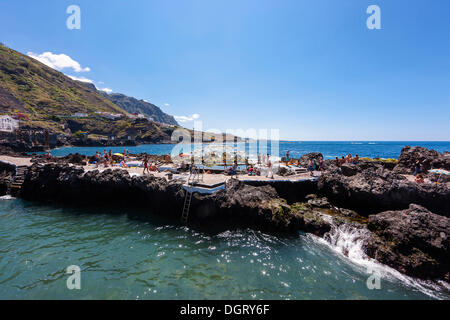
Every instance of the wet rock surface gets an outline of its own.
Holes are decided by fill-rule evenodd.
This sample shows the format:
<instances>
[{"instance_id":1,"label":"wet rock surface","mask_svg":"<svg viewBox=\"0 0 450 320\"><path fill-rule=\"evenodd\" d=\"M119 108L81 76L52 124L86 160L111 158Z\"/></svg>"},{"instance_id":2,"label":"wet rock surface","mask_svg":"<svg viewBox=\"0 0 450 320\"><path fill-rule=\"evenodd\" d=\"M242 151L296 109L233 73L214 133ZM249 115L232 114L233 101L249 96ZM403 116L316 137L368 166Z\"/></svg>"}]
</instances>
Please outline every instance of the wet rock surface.
<instances>
[{"instance_id":1,"label":"wet rock surface","mask_svg":"<svg viewBox=\"0 0 450 320\"><path fill-rule=\"evenodd\" d=\"M412 204L409 208L401 211L389 211L369 216L368 228L372 233L365 243L365 250L369 256L406 274L423 279L445 279L450 282L450 241L449 237L450 225L450 219L443 216L437 215L418 205Z\"/></svg>"},{"instance_id":2,"label":"wet rock surface","mask_svg":"<svg viewBox=\"0 0 450 320\"><path fill-rule=\"evenodd\" d=\"M8 186L15 174L15 166L6 163L0 162L0 196L2 196L6 195L8 188Z\"/></svg>"}]
</instances>

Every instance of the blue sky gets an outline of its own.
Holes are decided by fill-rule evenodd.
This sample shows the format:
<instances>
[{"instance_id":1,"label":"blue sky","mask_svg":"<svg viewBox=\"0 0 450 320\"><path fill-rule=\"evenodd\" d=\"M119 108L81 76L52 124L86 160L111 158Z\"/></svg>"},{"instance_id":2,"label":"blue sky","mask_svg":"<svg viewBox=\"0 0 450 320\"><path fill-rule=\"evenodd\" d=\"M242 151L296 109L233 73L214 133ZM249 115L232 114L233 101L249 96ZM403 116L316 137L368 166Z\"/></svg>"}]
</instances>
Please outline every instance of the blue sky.
<instances>
[{"instance_id":1,"label":"blue sky","mask_svg":"<svg viewBox=\"0 0 450 320\"><path fill-rule=\"evenodd\" d=\"M291 140L450 140L450 0L419 1L341 0L245 0L195 0L159 1L89 0L28 1L0 0L0 42L21 52L64 54L80 64L80 69L67 68L60 70L69 75L93 80L98 88L106 88L152 102L170 114L190 118L197 113L205 129L279 129L281 138ZM69 30L66 26L66 8L73 3L81 7L81 30ZM366 26L367 6L375 4L381 8L381 30L369 30ZM184 122L185 126L192 127L192 122Z\"/></svg>"}]
</instances>

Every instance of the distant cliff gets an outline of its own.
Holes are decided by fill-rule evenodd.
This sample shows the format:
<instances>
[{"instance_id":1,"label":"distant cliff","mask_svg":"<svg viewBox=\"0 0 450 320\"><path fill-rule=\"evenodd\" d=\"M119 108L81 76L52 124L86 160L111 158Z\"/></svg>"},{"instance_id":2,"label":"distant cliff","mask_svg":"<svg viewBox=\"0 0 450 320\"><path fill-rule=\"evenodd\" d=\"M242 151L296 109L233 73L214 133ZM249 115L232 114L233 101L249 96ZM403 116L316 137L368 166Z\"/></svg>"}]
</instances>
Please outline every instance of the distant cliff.
<instances>
[{"instance_id":1,"label":"distant cliff","mask_svg":"<svg viewBox=\"0 0 450 320\"><path fill-rule=\"evenodd\" d=\"M155 121L172 125L178 125L178 124L174 117L163 112L160 108L156 106L151 103L131 97L118 93L113 93L109 94L102 92L102 95L121 108L130 113L141 113L150 117L154 119Z\"/></svg>"}]
</instances>

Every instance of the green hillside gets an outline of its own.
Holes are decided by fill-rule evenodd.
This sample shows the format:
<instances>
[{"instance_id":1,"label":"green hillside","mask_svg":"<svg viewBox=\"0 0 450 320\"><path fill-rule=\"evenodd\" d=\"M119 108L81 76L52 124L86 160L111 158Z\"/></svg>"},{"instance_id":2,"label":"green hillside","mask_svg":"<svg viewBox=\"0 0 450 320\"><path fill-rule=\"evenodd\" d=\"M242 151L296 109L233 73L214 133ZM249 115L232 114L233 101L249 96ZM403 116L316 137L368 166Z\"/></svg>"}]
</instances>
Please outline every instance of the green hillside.
<instances>
[{"instance_id":1,"label":"green hillside","mask_svg":"<svg viewBox=\"0 0 450 320\"><path fill-rule=\"evenodd\" d=\"M170 142L171 133L179 126L173 117L164 113L156 106L122 95L106 95L97 90L94 85L76 81L34 59L0 44L0 115L21 113L27 116L25 120L21 120L20 124L22 128L48 129L55 133L61 133L72 138L80 137L80 133L88 133L89 138L114 136L118 139L126 139L130 138L138 143L155 143ZM133 119L129 117L131 112L140 112L151 115L157 121L172 125L160 125L145 119ZM109 114L123 114L122 118L113 120L105 118L97 112L105 112ZM111 99L116 99L118 103L131 109L130 113L115 104ZM87 117L74 117L74 113L86 113ZM205 139L209 141L209 135L205 134Z\"/></svg>"},{"instance_id":2,"label":"green hillside","mask_svg":"<svg viewBox=\"0 0 450 320\"><path fill-rule=\"evenodd\" d=\"M61 116L69 116L78 112L93 114L95 111L126 114L128 113L92 89L43 64L36 60L4 46L0 44L0 114L20 112L27 114L31 120L37 121L52 122Z\"/></svg>"}]
</instances>

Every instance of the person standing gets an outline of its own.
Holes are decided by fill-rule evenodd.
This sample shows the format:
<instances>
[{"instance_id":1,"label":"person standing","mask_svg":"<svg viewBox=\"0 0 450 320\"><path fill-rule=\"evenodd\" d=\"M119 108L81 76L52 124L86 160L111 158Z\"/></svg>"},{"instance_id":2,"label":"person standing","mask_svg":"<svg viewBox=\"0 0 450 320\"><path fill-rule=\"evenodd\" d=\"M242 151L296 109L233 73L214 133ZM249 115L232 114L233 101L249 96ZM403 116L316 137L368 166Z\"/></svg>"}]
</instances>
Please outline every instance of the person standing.
<instances>
[{"instance_id":1,"label":"person standing","mask_svg":"<svg viewBox=\"0 0 450 320\"><path fill-rule=\"evenodd\" d=\"M340 167L341 166L341 162L339 158L337 156L335 159L335 163L337 167Z\"/></svg>"},{"instance_id":2,"label":"person standing","mask_svg":"<svg viewBox=\"0 0 450 320\"><path fill-rule=\"evenodd\" d=\"M150 173L148 166L148 160L147 156L145 156L143 162L144 169L143 172L144 175L147 170L147 173Z\"/></svg>"},{"instance_id":3,"label":"person standing","mask_svg":"<svg viewBox=\"0 0 450 320\"><path fill-rule=\"evenodd\" d=\"M268 166L267 177L270 179L274 179L273 172L272 162L271 162L269 154L267 154L267 168Z\"/></svg>"},{"instance_id":4,"label":"person standing","mask_svg":"<svg viewBox=\"0 0 450 320\"><path fill-rule=\"evenodd\" d=\"M413 175L415 176L419 173L421 172L421 165L419 160L417 160L415 164L414 171Z\"/></svg>"},{"instance_id":5,"label":"person standing","mask_svg":"<svg viewBox=\"0 0 450 320\"><path fill-rule=\"evenodd\" d=\"M313 173L313 171L314 167L313 169L313 162L311 158L308 163L308 171L309 171L311 176L315 175Z\"/></svg>"}]
</instances>

